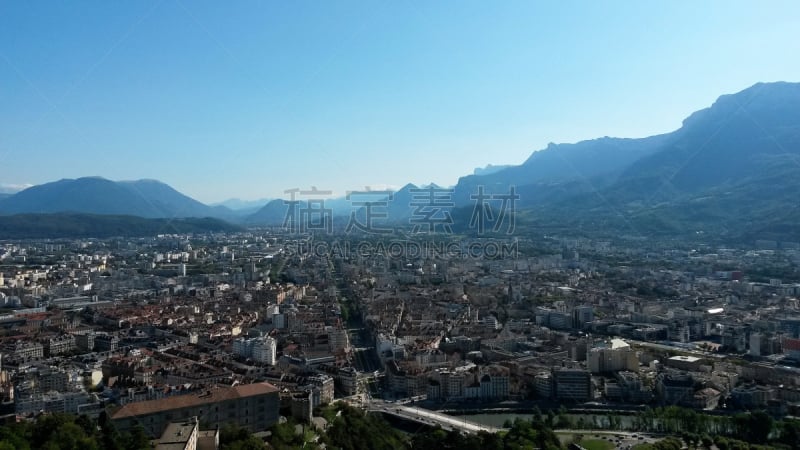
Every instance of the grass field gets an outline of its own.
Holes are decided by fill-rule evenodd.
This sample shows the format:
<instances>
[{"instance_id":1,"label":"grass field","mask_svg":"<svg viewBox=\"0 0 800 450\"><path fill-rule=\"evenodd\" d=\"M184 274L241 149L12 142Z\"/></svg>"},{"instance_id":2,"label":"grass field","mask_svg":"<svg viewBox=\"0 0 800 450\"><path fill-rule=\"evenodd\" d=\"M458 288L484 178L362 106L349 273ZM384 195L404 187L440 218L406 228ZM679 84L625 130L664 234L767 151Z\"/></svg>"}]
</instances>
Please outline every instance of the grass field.
<instances>
[{"instance_id":1,"label":"grass field","mask_svg":"<svg viewBox=\"0 0 800 450\"><path fill-rule=\"evenodd\" d=\"M599 439L585 439L580 441L579 445L583 447L588 450L612 450L616 447L613 444L607 441Z\"/></svg>"},{"instance_id":2,"label":"grass field","mask_svg":"<svg viewBox=\"0 0 800 450\"><path fill-rule=\"evenodd\" d=\"M634 446L633 446L631 450L651 450L655 447L651 444L648 444L644 443L642 444L638 444Z\"/></svg>"}]
</instances>

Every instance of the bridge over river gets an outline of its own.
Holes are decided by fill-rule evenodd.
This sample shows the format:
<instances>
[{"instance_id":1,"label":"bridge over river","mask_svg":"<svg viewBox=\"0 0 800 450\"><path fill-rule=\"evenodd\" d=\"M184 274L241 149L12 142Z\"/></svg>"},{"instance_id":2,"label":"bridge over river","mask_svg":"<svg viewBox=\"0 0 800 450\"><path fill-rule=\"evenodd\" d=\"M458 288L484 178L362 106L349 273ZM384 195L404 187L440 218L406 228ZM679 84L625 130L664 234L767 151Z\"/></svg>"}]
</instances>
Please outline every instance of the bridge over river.
<instances>
[{"instance_id":1,"label":"bridge over river","mask_svg":"<svg viewBox=\"0 0 800 450\"><path fill-rule=\"evenodd\" d=\"M438 425L447 430L457 430L468 433L476 433L480 431L484 431L490 433L495 433L501 430L501 428L480 424L466 420L422 408L414 407L410 407L401 403L388 402L378 399L370 399L367 409L370 411L380 412L427 425L434 426Z\"/></svg>"}]
</instances>

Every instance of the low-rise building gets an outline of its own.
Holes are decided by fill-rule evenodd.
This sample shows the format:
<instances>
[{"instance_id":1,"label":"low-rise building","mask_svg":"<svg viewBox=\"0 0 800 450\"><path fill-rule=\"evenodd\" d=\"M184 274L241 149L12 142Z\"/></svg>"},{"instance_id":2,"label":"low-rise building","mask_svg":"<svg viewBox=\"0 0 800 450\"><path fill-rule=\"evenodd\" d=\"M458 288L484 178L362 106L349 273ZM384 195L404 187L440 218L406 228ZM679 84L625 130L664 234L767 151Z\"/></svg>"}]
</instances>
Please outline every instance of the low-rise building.
<instances>
[{"instance_id":1,"label":"low-rise building","mask_svg":"<svg viewBox=\"0 0 800 450\"><path fill-rule=\"evenodd\" d=\"M198 419L195 417L186 421L173 422L167 425L160 438L152 443L155 445L155 450L217 450L219 447L219 429L205 430L200 430Z\"/></svg>"},{"instance_id":2,"label":"low-rise building","mask_svg":"<svg viewBox=\"0 0 800 450\"><path fill-rule=\"evenodd\" d=\"M114 335L109 335L99 335L95 336L94 341L95 347L95 351L102 352L111 352L116 351L119 345L119 338Z\"/></svg>"},{"instance_id":3,"label":"low-rise building","mask_svg":"<svg viewBox=\"0 0 800 450\"><path fill-rule=\"evenodd\" d=\"M731 398L736 405L742 408L748 409L765 408L770 401L776 397L775 389L771 387L754 384L738 386L731 390Z\"/></svg>"},{"instance_id":4,"label":"low-rise building","mask_svg":"<svg viewBox=\"0 0 800 450\"><path fill-rule=\"evenodd\" d=\"M665 361L665 365L679 370L690 371L696 372L701 370L701 366L704 361L702 358L691 356L681 355L677 355L666 359Z\"/></svg>"}]
</instances>

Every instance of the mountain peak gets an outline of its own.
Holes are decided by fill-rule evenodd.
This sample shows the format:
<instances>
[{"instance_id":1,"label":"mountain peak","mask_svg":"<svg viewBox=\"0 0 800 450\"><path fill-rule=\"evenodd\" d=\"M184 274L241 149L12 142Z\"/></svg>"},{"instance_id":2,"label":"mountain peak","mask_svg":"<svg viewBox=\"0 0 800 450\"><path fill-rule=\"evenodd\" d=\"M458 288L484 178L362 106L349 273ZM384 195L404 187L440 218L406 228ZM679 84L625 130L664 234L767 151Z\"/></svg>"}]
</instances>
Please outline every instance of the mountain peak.
<instances>
[{"instance_id":1,"label":"mountain peak","mask_svg":"<svg viewBox=\"0 0 800 450\"><path fill-rule=\"evenodd\" d=\"M7 214L32 213L50 213L73 212L78 213L128 215L150 218L199 217L208 217L215 216L215 210L177 191L168 185L156 180L113 181L97 176L92 176L73 179L64 179L31 187L5 198L0 201L0 212Z\"/></svg>"},{"instance_id":2,"label":"mountain peak","mask_svg":"<svg viewBox=\"0 0 800 450\"><path fill-rule=\"evenodd\" d=\"M111 182L111 180L101 176L85 176L83 177L79 177L74 179L66 178L59 180L59 182Z\"/></svg>"},{"instance_id":3,"label":"mountain peak","mask_svg":"<svg viewBox=\"0 0 800 450\"><path fill-rule=\"evenodd\" d=\"M125 180L119 181L119 183L132 184L142 184L165 185L169 186L168 185L160 180L147 178L142 178L144 179L130 180Z\"/></svg>"},{"instance_id":4,"label":"mountain peak","mask_svg":"<svg viewBox=\"0 0 800 450\"><path fill-rule=\"evenodd\" d=\"M408 183L398 190L395 192L407 192L411 190L412 189L416 189L419 187L418 186L412 183Z\"/></svg>"},{"instance_id":5,"label":"mountain peak","mask_svg":"<svg viewBox=\"0 0 800 450\"><path fill-rule=\"evenodd\" d=\"M441 186L440 186L433 182L430 182L432 183L420 185L420 188L425 189L447 189Z\"/></svg>"},{"instance_id":6,"label":"mountain peak","mask_svg":"<svg viewBox=\"0 0 800 450\"><path fill-rule=\"evenodd\" d=\"M774 119L783 123L788 121L787 125L793 125L795 117L787 112L793 112L800 99L800 83L780 81L778 82L760 82L738 92L719 96L711 106L692 113L683 122L682 128L693 127L705 121L728 121L734 114L744 113L749 115L756 114L769 114L770 124Z\"/></svg>"}]
</instances>

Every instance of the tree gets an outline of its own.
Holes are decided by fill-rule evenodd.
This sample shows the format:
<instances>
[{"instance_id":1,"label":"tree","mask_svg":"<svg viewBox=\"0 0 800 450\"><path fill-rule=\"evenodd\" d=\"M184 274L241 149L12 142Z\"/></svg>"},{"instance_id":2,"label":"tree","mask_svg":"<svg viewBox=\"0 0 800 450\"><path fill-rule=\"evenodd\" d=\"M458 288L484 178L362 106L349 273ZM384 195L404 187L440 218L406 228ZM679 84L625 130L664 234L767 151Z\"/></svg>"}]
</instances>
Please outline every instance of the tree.
<instances>
[{"instance_id":1,"label":"tree","mask_svg":"<svg viewBox=\"0 0 800 450\"><path fill-rule=\"evenodd\" d=\"M227 450L263 450L267 448L263 441L256 437L250 434L246 439L242 440L238 440L233 442L229 444L224 448Z\"/></svg>"},{"instance_id":2,"label":"tree","mask_svg":"<svg viewBox=\"0 0 800 450\"><path fill-rule=\"evenodd\" d=\"M60 425L58 429L54 430L49 439L43 447L64 450L89 450L100 449L93 437L86 436L80 426L71 421Z\"/></svg>"},{"instance_id":3,"label":"tree","mask_svg":"<svg viewBox=\"0 0 800 450\"><path fill-rule=\"evenodd\" d=\"M547 414L546 415L544 423L549 427L555 426L554 425L556 421L556 417L555 413L551 410L548 410Z\"/></svg>"},{"instance_id":4,"label":"tree","mask_svg":"<svg viewBox=\"0 0 800 450\"><path fill-rule=\"evenodd\" d=\"M754 442L762 444L767 442L774 426L774 420L765 411L757 411L751 414L750 426L752 439Z\"/></svg>"},{"instance_id":5,"label":"tree","mask_svg":"<svg viewBox=\"0 0 800 450\"><path fill-rule=\"evenodd\" d=\"M779 440L783 443L789 445L797 445L800 441L800 421L796 420L786 419L782 421L780 431L780 436Z\"/></svg>"},{"instance_id":6,"label":"tree","mask_svg":"<svg viewBox=\"0 0 800 450\"><path fill-rule=\"evenodd\" d=\"M554 428L564 429L567 428L572 428L572 420L565 412L559 411Z\"/></svg>"},{"instance_id":7,"label":"tree","mask_svg":"<svg viewBox=\"0 0 800 450\"><path fill-rule=\"evenodd\" d=\"M120 443L120 437L118 432L105 411L102 411L98 419L98 423L101 429L101 443L103 448L107 450L122 450L122 446Z\"/></svg>"},{"instance_id":8,"label":"tree","mask_svg":"<svg viewBox=\"0 0 800 450\"><path fill-rule=\"evenodd\" d=\"M325 437L326 444L346 450L368 448L378 450L385 449L404 448L406 439L400 433L389 425L382 417L370 414L366 414L362 411L344 404L340 404L336 407L340 414L330 424ZM448 439L455 439L455 436L448 436Z\"/></svg>"},{"instance_id":9,"label":"tree","mask_svg":"<svg viewBox=\"0 0 800 450\"><path fill-rule=\"evenodd\" d=\"M279 450L284 449L290 449L302 444L302 438L295 434L295 423L291 420L284 423L280 423L275 425L270 429L271 433L270 443L272 447ZM227 442L228 446L247 440L250 434L246 429L239 427L235 427L238 429L229 430ZM220 445L225 450L229 447ZM220 441L223 442L221 433Z\"/></svg>"},{"instance_id":10,"label":"tree","mask_svg":"<svg viewBox=\"0 0 800 450\"><path fill-rule=\"evenodd\" d=\"M533 415L532 420L536 422L542 422L543 416L542 418L542 413L538 406L534 406L533 411Z\"/></svg>"},{"instance_id":11,"label":"tree","mask_svg":"<svg viewBox=\"0 0 800 450\"><path fill-rule=\"evenodd\" d=\"M688 447L691 448L696 447L698 442L700 441L700 437L697 434L689 432L684 432L680 435L684 442L686 442Z\"/></svg>"},{"instance_id":12,"label":"tree","mask_svg":"<svg viewBox=\"0 0 800 450\"><path fill-rule=\"evenodd\" d=\"M30 443L32 448L44 448L46 444L51 438L54 433L70 421L70 417L64 414L49 414L40 416L33 425Z\"/></svg>"},{"instance_id":13,"label":"tree","mask_svg":"<svg viewBox=\"0 0 800 450\"><path fill-rule=\"evenodd\" d=\"M501 436L497 433L490 433L482 431L477 434L480 441L479 448L483 450L504 450L503 442Z\"/></svg>"},{"instance_id":14,"label":"tree","mask_svg":"<svg viewBox=\"0 0 800 450\"><path fill-rule=\"evenodd\" d=\"M774 421L769 415L762 411L757 411L752 413L738 414L733 418L736 436L740 439L761 444L766 443L774 425Z\"/></svg>"},{"instance_id":15,"label":"tree","mask_svg":"<svg viewBox=\"0 0 800 450\"><path fill-rule=\"evenodd\" d=\"M41 449L46 450L96 450L103 449L140 450L151 449L150 441L141 426L134 427L131 432L119 433L115 428L106 414L101 414L97 422L86 416L78 416L66 414L43 414L31 422L14 423L0 426L0 450L6 450L10 448L17 450ZM249 433L245 433L245 438L250 438ZM248 449L253 447L241 447Z\"/></svg>"},{"instance_id":16,"label":"tree","mask_svg":"<svg viewBox=\"0 0 800 450\"><path fill-rule=\"evenodd\" d=\"M75 423L80 426L87 435L95 435L97 432L97 424L90 418L86 415L82 414L75 419Z\"/></svg>"},{"instance_id":17,"label":"tree","mask_svg":"<svg viewBox=\"0 0 800 450\"><path fill-rule=\"evenodd\" d=\"M439 443L443 441L447 435L445 431L438 427L434 429L415 434L411 442L411 446L413 449L426 450L439 450L441 448Z\"/></svg>"},{"instance_id":18,"label":"tree","mask_svg":"<svg viewBox=\"0 0 800 450\"><path fill-rule=\"evenodd\" d=\"M136 424L127 437L125 445L126 450L146 450L151 449L150 440L146 434L144 428L140 424Z\"/></svg>"},{"instance_id":19,"label":"tree","mask_svg":"<svg viewBox=\"0 0 800 450\"><path fill-rule=\"evenodd\" d=\"M655 450L681 450L683 444L677 439L672 437L668 437L654 444Z\"/></svg>"},{"instance_id":20,"label":"tree","mask_svg":"<svg viewBox=\"0 0 800 450\"><path fill-rule=\"evenodd\" d=\"M6 444L15 450L30 450L31 434L31 427L26 423L21 423L19 424L11 424L6 426L0 427L0 443Z\"/></svg>"}]
</instances>

